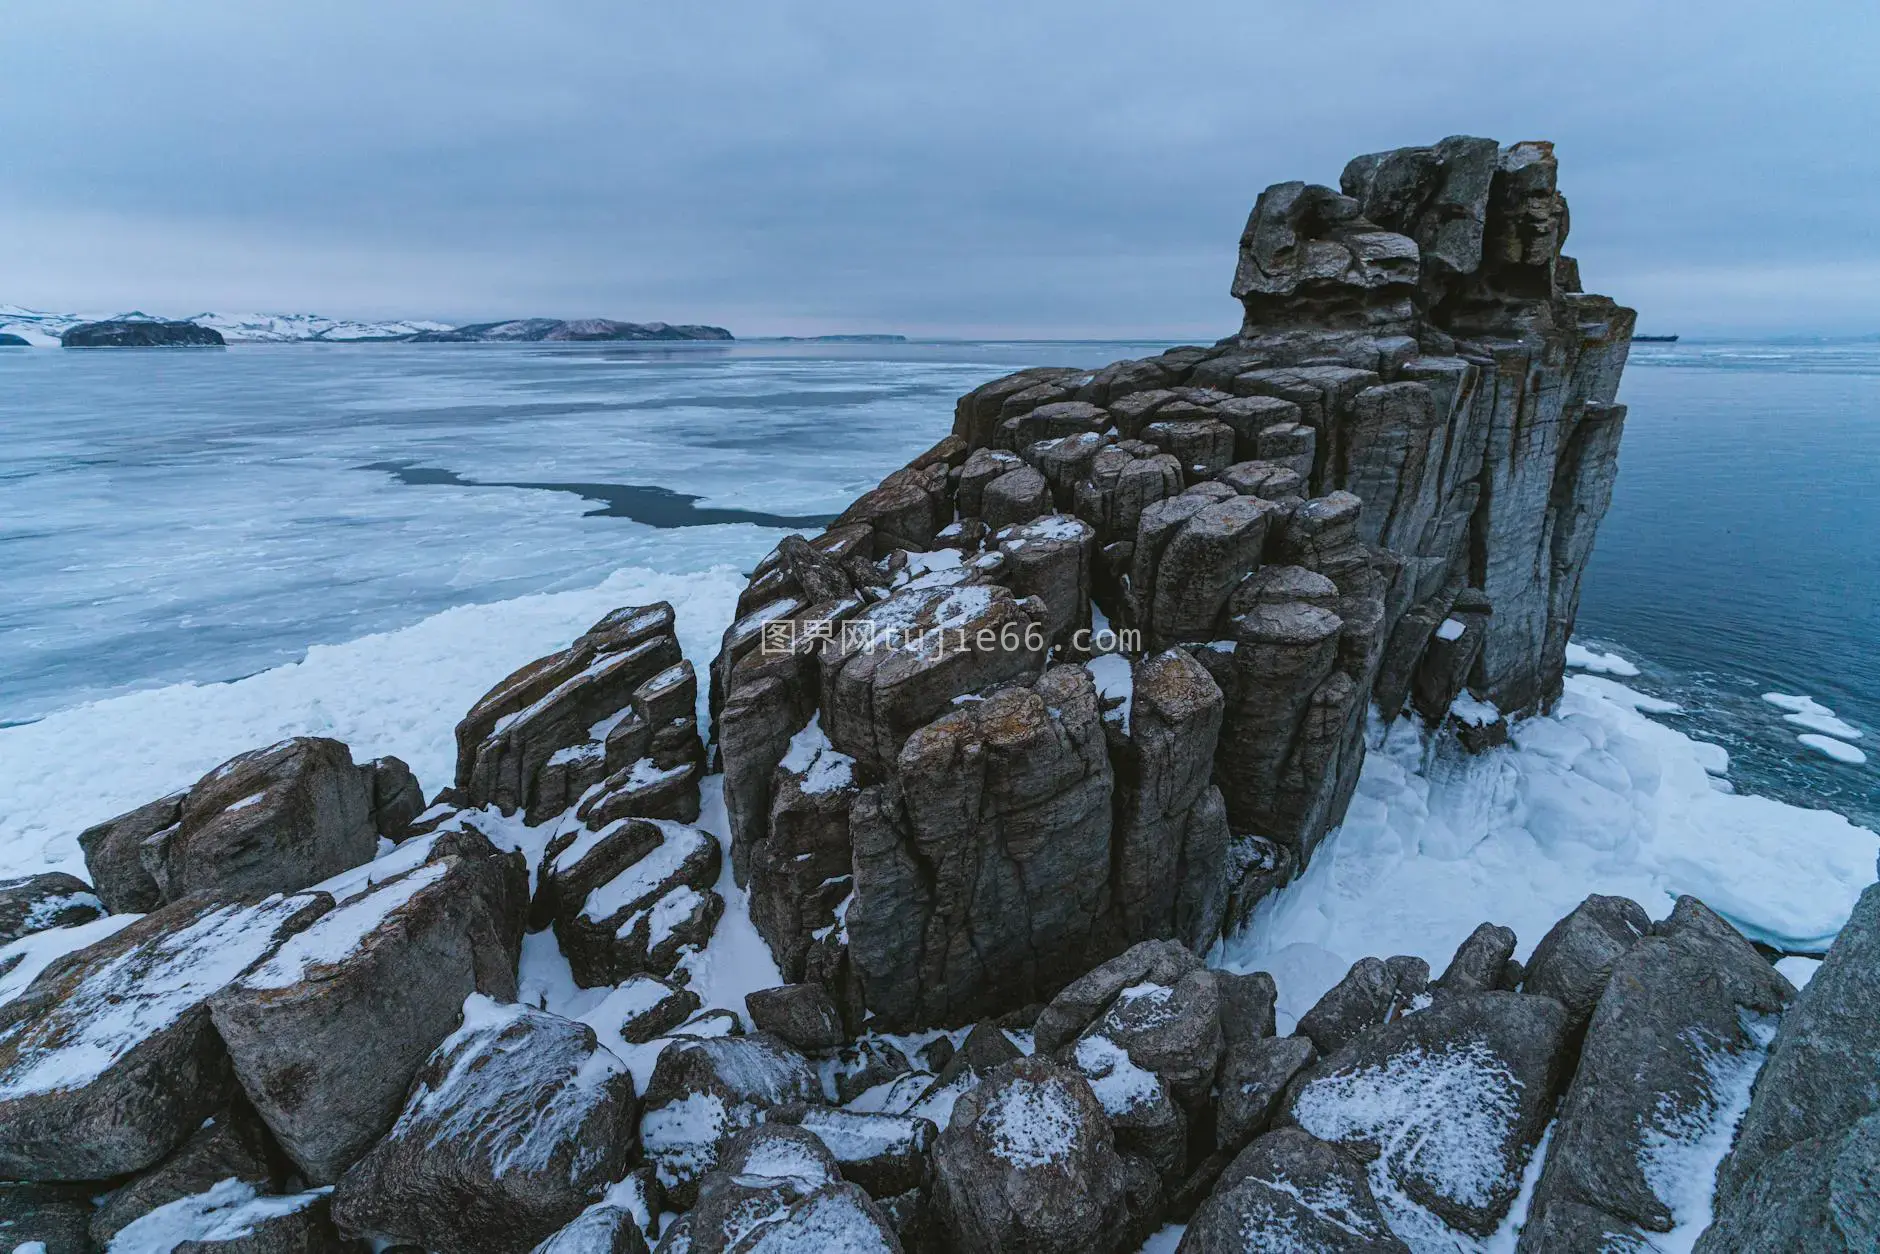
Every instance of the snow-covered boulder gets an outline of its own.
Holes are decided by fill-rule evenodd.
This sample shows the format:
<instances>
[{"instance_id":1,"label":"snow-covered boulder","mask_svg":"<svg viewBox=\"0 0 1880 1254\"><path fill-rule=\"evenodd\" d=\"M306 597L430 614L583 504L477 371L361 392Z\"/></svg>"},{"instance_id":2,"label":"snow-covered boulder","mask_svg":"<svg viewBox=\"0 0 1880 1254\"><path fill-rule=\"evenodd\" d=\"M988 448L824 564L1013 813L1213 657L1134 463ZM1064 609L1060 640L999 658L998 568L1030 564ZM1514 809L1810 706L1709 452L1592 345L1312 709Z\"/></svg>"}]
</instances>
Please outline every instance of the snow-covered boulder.
<instances>
[{"instance_id":1,"label":"snow-covered boulder","mask_svg":"<svg viewBox=\"0 0 1880 1254\"><path fill-rule=\"evenodd\" d=\"M663 1195L649 1167L641 1167L607 1189L602 1198L581 1212L575 1219L539 1244L531 1254L646 1254L655 1241Z\"/></svg>"},{"instance_id":2,"label":"snow-covered boulder","mask_svg":"<svg viewBox=\"0 0 1880 1254\"><path fill-rule=\"evenodd\" d=\"M672 1033L700 1008L700 998L691 989L640 973L624 981L605 997L600 1004L583 1016L584 1021L597 1026L611 1026L628 1044L643 1044Z\"/></svg>"},{"instance_id":3,"label":"snow-covered boulder","mask_svg":"<svg viewBox=\"0 0 1880 1254\"><path fill-rule=\"evenodd\" d=\"M591 857L609 848L608 858L635 852L633 860L579 898L559 889L554 896L554 927L577 983L585 987L611 986L637 973L670 974L687 948L704 948L723 910L723 900L712 888L719 875L722 855L717 839L709 832L668 819L632 824L630 841L618 835L596 845ZM580 850L579 841L555 861ZM657 843L647 844L650 835L658 835ZM570 873L587 860L579 858Z\"/></svg>"},{"instance_id":4,"label":"snow-covered boulder","mask_svg":"<svg viewBox=\"0 0 1880 1254\"><path fill-rule=\"evenodd\" d=\"M883 1200L927 1186L930 1174L928 1156L938 1132L932 1121L914 1115L866 1112L837 1108L792 1105L775 1108L768 1116L769 1125L792 1124L814 1135L832 1156L843 1177L861 1186L872 1197Z\"/></svg>"},{"instance_id":5,"label":"snow-covered boulder","mask_svg":"<svg viewBox=\"0 0 1880 1254\"><path fill-rule=\"evenodd\" d=\"M1395 1225L1449 1227L1480 1237L1492 1233L1516 1198L1528 1159L1551 1115L1569 1063L1569 1022L1564 1008L1550 998L1492 992L1442 999L1428 1008L1366 1031L1298 1077L1288 1093L1281 1118L1367 1163L1373 1190Z\"/></svg>"},{"instance_id":6,"label":"snow-covered boulder","mask_svg":"<svg viewBox=\"0 0 1880 1254\"><path fill-rule=\"evenodd\" d=\"M314 1183L331 1183L393 1123L419 1065L458 1024L460 1006L472 991L510 1000L516 993L517 946L526 896L526 876L520 856L500 853L475 831L455 831L432 841L434 859L352 896L214 999L211 1010L242 1087L290 1157Z\"/></svg>"},{"instance_id":7,"label":"snow-covered boulder","mask_svg":"<svg viewBox=\"0 0 1880 1254\"><path fill-rule=\"evenodd\" d=\"M1617 959L1587 1030L1578 1066L1550 1140L1545 1167L1529 1207L1529 1225L1538 1235L1523 1240L1523 1253L1550 1248L1539 1235L1552 1208L1567 1201L1602 1213L1602 1227L1630 1232L1639 1241L1690 1219L1690 1190L1706 1190L1717 1163L1713 1146L1728 1139L1731 1122L1742 1108L1779 1014L1793 996L1791 985L1730 925L1691 897L1683 897L1669 918Z\"/></svg>"},{"instance_id":8,"label":"snow-covered boulder","mask_svg":"<svg viewBox=\"0 0 1880 1254\"><path fill-rule=\"evenodd\" d=\"M1314 1254L1408 1254L1408 1249L1387 1226L1361 1166L1336 1148L1296 1128L1284 1128L1260 1137L1245 1149L1224 1172L1214 1194L1198 1209L1176 1248L1178 1254L1239 1254L1253 1250L1310 1252Z\"/></svg>"},{"instance_id":9,"label":"snow-covered boulder","mask_svg":"<svg viewBox=\"0 0 1880 1254\"><path fill-rule=\"evenodd\" d=\"M0 945L52 928L76 926L104 916L104 906L89 884L68 874L54 872L0 881Z\"/></svg>"},{"instance_id":10,"label":"snow-covered boulder","mask_svg":"<svg viewBox=\"0 0 1880 1254\"><path fill-rule=\"evenodd\" d=\"M794 1202L841 1179L836 1162L819 1140L797 1128L766 1123L736 1133L721 1148L718 1165L699 1181L697 1203L690 1213L691 1254L723 1254L754 1230L776 1219Z\"/></svg>"},{"instance_id":11,"label":"snow-covered boulder","mask_svg":"<svg viewBox=\"0 0 1880 1254\"><path fill-rule=\"evenodd\" d=\"M200 1192L176 1199L146 1214L120 1231L109 1246L110 1254L349 1254L350 1243L341 1239L330 1220L329 1189L324 1188L288 1195L269 1195L250 1183L229 1177Z\"/></svg>"},{"instance_id":12,"label":"snow-covered boulder","mask_svg":"<svg viewBox=\"0 0 1880 1254\"><path fill-rule=\"evenodd\" d=\"M1034 1040L1040 1053L1054 1054L1071 1041L1110 1006L1124 988L1144 983L1172 986L1189 973L1203 968L1202 961L1178 941L1142 941L1119 955L1096 966L1061 988L1033 1023Z\"/></svg>"},{"instance_id":13,"label":"snow-covered boulder","mask_svg":"<svg viewBox=\"0 0 1880 1254\"><path fill-rule=\"evenodd\" d=\"M344 1175L334 1192L333 1215L344 1232L407 1241L439 1254L492 1254L528 1250L598 1200L631 1160L636 1106L632 1075L615 1055L599 1045L591 1027L555 1015L473 994L463 1003L463 1025L426 1061L392 1130Z\"/></svg>"},{"instance_id":14,"label":"snow-covered boulder","mask_svg":"<svg viewBox=\"0 0 1880 1254\"><path fill-rule=\"evenodd\" d=\"M372 859L380 836L373 824L372 778L354 764L346 744L328 738L298 737L237 756L206 775L192 787L182 804L176 826L144 840L138 856L169 901L200 890L227 899L300 889Z\"/></svg>"},{"instance_id":15,"label":"snow-covered boulder","mask_svg":"<svg viewBox=\"0 0 1880 1254\"><path fill-rule=\"evenodd\" d=\"M805 1059L772 1036L757 1033L719 1038L684 1038L667 1047L659 1056L645 1094L640 1129L641 1144L647 1160L655 1166L661 1187L683 1208L696 1196L699 1180L717 1165L720 1145L728 1136L760 1122L768 1110L786 1103L820 1103L822 1095L817 1076Z\"/></svg>"},{"instance_id":16,"label":"snow-covered boulder","mask_svg":"<svg viewBox=\"0 0 1880 1254\"><path fill-rule=\"evenodd\" d=\"M1131 1248L1131 1171L1117 1151L1102 1105L1080 1073L1034 1056L1007 1063L957 1099L950 1122L937 1139L933 1156L937 1202L947 1230L957 1248L970 1254L1016 1249L1063 1254L1099 1254Z\"/></svg>"},{"instance_id":17,"label":"snow-covered boulder","mask_svg":"<svg viewBox=\"0 0 1880 1254\"><path fill-rule=\"evenodd\" d=\"M207 1001L332 907L325 894L304 894L247 905L190 899L159 910L45 970L23 995L0 1010L0 1179L97 1180L139 1171L157 1163L235 1095L227 1054L210 1023Z\"/></svg>"},{"instance_id":18,"label":"snow-covered boulder","mask_svg":"<svg viewBox=\"0 0 1880 1254\"><path fill-rule=\"evenodd\" d=\"M1153 1166L1166 1182L1174 1183L1185 1171L1188 1121L1165 1081L1156 1073L1135 1063L1124 1047L1094 1027L1072 1046L1069 1061L1089 1082L1113 1128L1118 1148L1136 1154Z\"/></svg>"},{"instance_id":19,"label":"snow-covered boulder","mask_svg":"<svg viewBox=\"0 0 1880 1254\"><path fill-rule=\"evenodd\" d=\"M886 1215L854 1184L840 1182L826 1185L793 1204L778 1217L747 1232L739 1241L728 1247L725 1254L797 1254L802 1251L839 1251L843 1254L900 1254L902 1247Z\"/></svg>"},{"instance_id":20,"label":"snow-covered boulder","mask_svg":"<svg viewBox=\"0 0 1880 1254\"><path fill-rule=\"evenodd\" d=\"M1205 968L1188 972L1170 985L1147 980L1125 987L1086 1032L1084 1038L1101 1037L1121 1047L1134 1065L1163 1079L1178 1102L1191 1106L1204 1100L1212 1086L1223 1043L1220 1015L1219 975Z\"/></svg>"},{"instance_id":21,"label":"snow-covered boulder","mask_svg":"<svg viewBox=\"0 0 1880 1254\"><path fill-rule=\"evenodd\" d=\"M107 1247L120 1230L152 1211L179 1199L204 1192L222 1181L233 1179L251 1185L261 1193L276 1193L281 1182L263 1126L251 1112L239 1105L218 1113L193 1134L186 1143L156 1167L112 1191L101 1199L89 1219L90 1236L101 1247Z\"/></svg>"},{"instance_id":22,"label":"snow-covered boulder","mask_svg":"<svg viewBox=\"0 0 1880 1254\"><path fill-rule=\"evenodd\" d=\"M645 801L656 792L670 804L658 810L617 804L603 814L585 808L581 816L598 827L623 814L660 814L688 820L697 816L697 782L703 757L694 715L696 681L680 653L670 603L613 610L565 649L527 664L502 680L478 701L456 728L458 754L453 800L469 807L494 804L506 814L525 809L530 821L538 823L581 800L593 788Z\"/></svg>"}]
</instances>

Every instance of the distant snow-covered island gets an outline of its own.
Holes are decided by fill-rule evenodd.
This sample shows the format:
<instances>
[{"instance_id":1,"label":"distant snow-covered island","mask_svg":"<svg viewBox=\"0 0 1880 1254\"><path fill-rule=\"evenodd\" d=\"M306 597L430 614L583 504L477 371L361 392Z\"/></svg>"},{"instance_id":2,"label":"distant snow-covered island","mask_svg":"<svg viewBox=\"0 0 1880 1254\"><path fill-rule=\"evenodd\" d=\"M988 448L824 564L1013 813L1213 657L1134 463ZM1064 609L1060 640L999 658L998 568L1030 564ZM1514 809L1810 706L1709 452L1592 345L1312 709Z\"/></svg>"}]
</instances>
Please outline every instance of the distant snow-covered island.
<instances>
[{"instance_id":1,"label":"distant snow-covered island","mask_svg":"<svg viewBox=\"0 0 1880 1254\"><path fill-rule=\"evenodd\" d=\"M475 342L723 341L735 338L727 329L710 325L626 322L606 319L570 319L532 318L458 325L429 320L364 321L311 314L201 313L178 319L164 319L138 311L105 316L48 312L0 304L0 345L95 347L310 342L353 343L386 342L456 343ZM212 331L217 339L199 334Z\"/></svg>"}]
</instances>

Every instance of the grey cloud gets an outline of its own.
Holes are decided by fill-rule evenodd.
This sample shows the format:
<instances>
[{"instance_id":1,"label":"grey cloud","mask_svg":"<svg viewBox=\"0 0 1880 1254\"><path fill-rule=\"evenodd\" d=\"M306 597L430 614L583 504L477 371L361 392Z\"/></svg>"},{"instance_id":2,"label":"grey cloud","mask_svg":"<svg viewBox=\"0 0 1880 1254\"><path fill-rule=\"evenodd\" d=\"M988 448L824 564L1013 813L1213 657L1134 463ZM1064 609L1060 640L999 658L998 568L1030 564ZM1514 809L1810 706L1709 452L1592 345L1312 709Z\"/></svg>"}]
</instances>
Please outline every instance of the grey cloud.
<instances>
[{"instance_id":1,"label":"grey cloud","mask_svg":"<svg viewBox=\"0 0 1880 1254\"><path fill-rule=\"evenodd\" d=\"M1236 321L1226 288L1236 234L1259 188L1284 177L1332 181L1350 154L1462 132L1559 141L1578 254L1592 285L1644 304L1648 325L1693 331L1880 330L1875 226L1876 20L1858 3L1782 9L1748 5L1168 2L730 3L712 5L425 3L237 6L72 3L11 9L0 42L0 114L9 124L0 176L0 301L70 308L287 308L459 318L534 313L721 321L743 332L876 329L949 334L1223 334Z\"/></svg>"}]
</instances>

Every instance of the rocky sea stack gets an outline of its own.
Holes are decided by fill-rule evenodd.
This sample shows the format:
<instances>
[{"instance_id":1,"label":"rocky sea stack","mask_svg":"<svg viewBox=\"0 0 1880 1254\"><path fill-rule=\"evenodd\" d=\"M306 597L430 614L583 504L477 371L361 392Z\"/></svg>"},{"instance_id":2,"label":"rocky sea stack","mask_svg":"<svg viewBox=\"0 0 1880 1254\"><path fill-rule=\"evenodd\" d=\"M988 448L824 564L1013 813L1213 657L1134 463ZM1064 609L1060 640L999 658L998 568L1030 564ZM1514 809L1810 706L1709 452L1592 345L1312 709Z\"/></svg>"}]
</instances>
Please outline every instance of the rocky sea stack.
<instances>
[{"instance_id":1,"label":"rocky sea stack","mask_svg":"<svg viewBox=\"0 0 1880 1254\"><path fill-rule=\"evenodd\" d=\"M1557 699L1584 566L1614 481L1632 311L1579 289L1551 147L1460 137L1353 160L1338 188L1282 183L1261 195L1240 243L1238 335L1096 370L1036 367L961 397L950 433L812 537L789 535L755 568L702 686L666 604L625 608L495 684L458 725L456 778L428 804L406 765L305 736L255 751L80 836L92 882L50 874L0 885L0 941L33 941L36 974L0 1011L0 1248L490 1252L1027 1251L1122 1254L1177 1221L1182 1252L1471 1250L1495 1235L1527 1254L1642 1248L1674 1229L1712 1251L1876 1249L1880 1042L1872 1015L1880 888L1872 889L1801 994L1727 921L1688 895L1659 921L1625 897L1589 896L1516 961L1520 937L1485 920L1440 971L1411 955L1366 956L1291 1025L1272 974L1210 967L1217 941L1298 875L1345 813L1376 722L1406 716L1478 753Z\"/></svg>"},{"instance_id":2,"label":"rocky sea stack","mask_svg":"<svg viewBox=\"0 0 1880 1254\"><path fill-rule=\"evenodd\" d=\"M226 341L218 330L189 321L149 319L131 316L123 318L80 324L63 332L60 337L61 346L66 348L151 347L197 347L224 346Z\"/></svg>"}]
</instances>

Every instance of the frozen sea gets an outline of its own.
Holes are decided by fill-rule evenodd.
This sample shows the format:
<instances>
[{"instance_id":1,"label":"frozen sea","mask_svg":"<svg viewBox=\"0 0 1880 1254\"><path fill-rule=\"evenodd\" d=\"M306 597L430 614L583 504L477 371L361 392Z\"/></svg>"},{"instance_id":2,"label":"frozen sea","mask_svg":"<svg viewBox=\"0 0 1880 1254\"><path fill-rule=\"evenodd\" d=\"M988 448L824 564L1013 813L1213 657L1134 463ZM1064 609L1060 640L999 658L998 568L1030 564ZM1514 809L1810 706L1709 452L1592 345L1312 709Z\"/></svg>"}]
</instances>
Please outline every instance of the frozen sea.
<instances>
[{"instance_id":1,"label":"frozen sea","mask_svg":"<svg viewBox=\"0 0 1880 1254\"><path fill-rule=\"evenodd\" d=\"M363 753L402 752L434 790L450 770L438 732L508 668L555 646L613 605L668 596L679 605L688 656L707 661L745 570L788 527L813 526L947 430L956 395L1023 364L1094 365L1167 347L1162 342L819 344L749 342L675 347L287 345L195 352L0 350L0 847L0 868L32 862L27 845L69 850L71 826L121 810L111 779L142 801L264 737L300 731L341 735ZM1858 344L1637 346L1624 386L1630 413L1617 494L1586 584L1580 638L1639 666L1632 687L1680 707L1653 717L1730 751L1733 787L1880 823L1880 362L1880 342ZM1866 763L1840 763L1807 746L1765 691L1811 697L1845 723Z\"/></svg>"}]
</instances>

